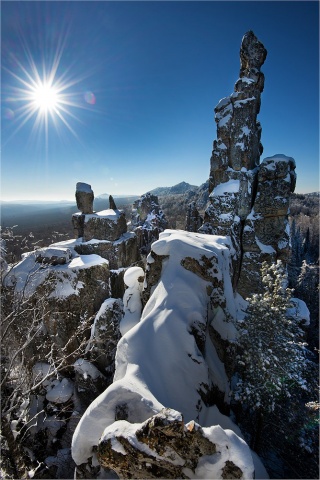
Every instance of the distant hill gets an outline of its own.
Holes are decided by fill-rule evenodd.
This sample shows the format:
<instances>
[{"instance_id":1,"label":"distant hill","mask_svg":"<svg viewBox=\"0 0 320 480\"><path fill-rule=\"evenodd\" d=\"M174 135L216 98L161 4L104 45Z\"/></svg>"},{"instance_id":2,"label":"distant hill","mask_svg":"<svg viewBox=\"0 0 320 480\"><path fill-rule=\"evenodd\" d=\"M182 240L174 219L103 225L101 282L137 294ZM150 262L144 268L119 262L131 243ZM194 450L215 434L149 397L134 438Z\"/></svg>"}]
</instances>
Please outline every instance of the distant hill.
<instances>
[{"instance_id":1,"label":"distant hill","mask_svg":"<svg viewBox=\"0 0 320 480\"><path fill-rule=\"evenodd\" d=\"M167 195L180 194L184 194L190 191L194 191L198 189L198 186L192 185L188 183L183 181L178 184L171 187L158 187L150 191L149 192L157 196Z\"/></svg>"}]
</instances>

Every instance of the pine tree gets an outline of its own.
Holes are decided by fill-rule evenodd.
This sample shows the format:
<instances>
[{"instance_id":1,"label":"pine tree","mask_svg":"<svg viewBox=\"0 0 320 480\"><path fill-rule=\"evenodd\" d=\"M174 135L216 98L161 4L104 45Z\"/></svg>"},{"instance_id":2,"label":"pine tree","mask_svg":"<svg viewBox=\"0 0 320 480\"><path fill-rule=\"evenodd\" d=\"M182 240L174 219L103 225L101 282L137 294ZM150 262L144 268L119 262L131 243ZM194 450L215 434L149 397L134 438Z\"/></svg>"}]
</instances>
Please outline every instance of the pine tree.
<instances>
[{"instance_id":1,"label":"pine tree","mask_svg":"<svg viewBox=\"0 0 320 480\"><path fill-rule=\"evenodd\" d=\"M306 389L306 382L304 378L304 370L306 366L305 345L297 340L301 335L301 331L294 319L286 316L293 290L287 288L287 278L282 262L278 262L269 266L265 261L262 265L262 273L263 293L253 295L247 299L248 305L245 318L241 326L239 342L240 352L237 358L238 360L240 378L236 386L235 399L240 401L252 409L263 413L272 412L281 398L290 397L290 390L298 385Z\"/></svg>"}]
</instances>

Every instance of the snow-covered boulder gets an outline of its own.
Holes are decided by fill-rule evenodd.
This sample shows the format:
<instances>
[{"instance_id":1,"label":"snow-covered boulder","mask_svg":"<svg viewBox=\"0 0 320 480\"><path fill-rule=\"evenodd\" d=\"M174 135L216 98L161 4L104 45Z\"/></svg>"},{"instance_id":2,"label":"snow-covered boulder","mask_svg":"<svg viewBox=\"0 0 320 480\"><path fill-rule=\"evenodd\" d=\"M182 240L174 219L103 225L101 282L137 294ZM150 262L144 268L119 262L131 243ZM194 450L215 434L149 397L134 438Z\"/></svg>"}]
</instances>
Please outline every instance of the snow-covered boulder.
<instances>
[{"instance_id":1,"label":"snow-covered boulder","mask_svg":"<svg viewBox=\"0 0 320 480\"><path fill-rule=\"evenodd\" d=\"M105 430L100 440L98 451L98 458L101 465L114 470L120 478L134 478L138 479L153 478L209 478L220 479L241 478L249 479L254 478L254 466L249 447L246 443L230 430L224 430L218 425L207 428L203 428L193 421L185 425L181 414L171 409L163 409L161 412L142 423L130 423L125 420L119 420Z\"/></svg>"},{"instance_id":2,"label":"snow-covered boulder","mask_svg":"<svg viewBox=\"0 0 320 480\"><path fill-rule=\"evenodd\" d=\"M89 214L75 213L72 217L73 226L78 237L82 237L84 242L93 239L113 241L119 239L127 230L127 225L124 212L120 210L107 209L99 212Z\"/></svg>"},{"instance_id":3,"label":"snow-covered boulder","mask_svg":"<svg viewBox=\"0 0 320 480\"><path fill-rule=\"evenodd\" d=\"M67 263L71 261L72 254L71 250L67 248L57 247L48 247L46 248L41 248L36 251L36 260L38 263L56 265L62 265Z\"/></svg>"},{"instance_id":4,"label":"snow-covered boulder","mask_svg":"<svg viewBox=\"0 0 320 480\"><path fill-rule=\"evenodd\" d=\"M73 365L75 373L75 388L83 410L107 387L110 383L106 377L92 362L87 360L84 358L78 358Z\"/></svg>"},{"instance_id":5,"label":"snow-covered boulder","mask_svg":"<svg viewBox=\"0 0 320 480\"><path fill-rule=\"evenodd\" d=\"M23 302L25 311L24 321L14 333L19 337L27 336L28 331L33 331L33 339L26 346L30 359L41 361L48 354L52 341L58 349L66 348L64 354L69 354L80 346L77 337L82 330L81 337L87 328L86 323L93 314L97 312L102 302L110 296L109 282L110 278L109 264L107 260L97 255L75 255L65 264L37 263L38 250L24 255L21 261L11 268L4 280L4 286L12 292L16 301ZM52 252L63 251L53 245L48 249L50 257ZM71 249L64 249L68 257Z\"/></svg>"},{"instance_id":6,"label":"snow-covered boulder","mask_svg":"<svg viewBox=\"0 0 320 480\"><path fill-rule=\"evenodd\" d=\"M108 260L109 261L110 269L114 269L114 270L127 267L139 261L139 254L137 246L137 238L134 232L126 232L120 236L117 240L112 241L108 240L101 240L94 238L88 241L80 241L74 246L75 251L81 255L87 255L96 254Z\"/></svg>"}]
</instances>

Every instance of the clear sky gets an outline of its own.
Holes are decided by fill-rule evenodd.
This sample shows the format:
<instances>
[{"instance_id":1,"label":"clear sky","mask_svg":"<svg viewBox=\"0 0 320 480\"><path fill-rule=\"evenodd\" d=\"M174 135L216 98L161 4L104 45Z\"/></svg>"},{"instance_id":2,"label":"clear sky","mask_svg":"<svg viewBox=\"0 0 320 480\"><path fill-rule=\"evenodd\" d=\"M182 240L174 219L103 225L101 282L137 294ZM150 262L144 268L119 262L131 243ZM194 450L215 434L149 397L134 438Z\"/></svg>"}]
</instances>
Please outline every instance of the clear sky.
<instances>
[{"instance_id":1,"label":"clear sky","mask_svg":"<svg viewBox=\"0 0 320 480\"><path fill-rule=\"evenodd\" d=\"M297 192L305 193L319 190L319 7L318 1L235 1L141 1L107 1L29 2L1 1L2 41L2 150L1 171L3 200L30 199L53 200L74 199L75 186L78 181L90 183L95 194L140 194L159 186L170 186L183 181L198 185L208 180L212 142L217 137L213 110L220 99L231 94L239 73L239 52L242 36L252 29L268 50L268 56L262 69L266 78L259 117L262 127L263 158L280 152L296 159L297 167Z\"/></svg>"}]
</instances>

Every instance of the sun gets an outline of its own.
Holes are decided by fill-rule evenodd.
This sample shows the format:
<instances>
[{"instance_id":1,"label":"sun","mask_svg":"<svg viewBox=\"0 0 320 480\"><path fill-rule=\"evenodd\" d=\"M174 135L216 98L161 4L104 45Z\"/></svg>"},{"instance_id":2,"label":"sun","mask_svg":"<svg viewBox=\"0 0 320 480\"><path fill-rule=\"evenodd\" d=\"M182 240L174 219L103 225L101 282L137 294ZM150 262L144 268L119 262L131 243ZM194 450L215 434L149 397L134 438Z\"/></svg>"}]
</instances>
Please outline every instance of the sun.
<instances>
[{"instance_id":1,"label":"sun","mask_svg":"<svg viewBox=\"0 0 320 480\"><path fill-rule=\"evenodd\" d=\"M60 41L51 62L46 61L45 55L38 66L28 46L24 43L25 58L24 62L12 55L17 68L13 70L3 66L1 67L13 78L13 83L6 101L9 102L14 119L15 129L7 141L11 140L26 123L31 122L33 126L30 133L44 135L44 140L48 145L49 132L52 125L60 136L66 128L77 140L81 141L74 127L75 122L82 123L79 114L74 113L74 109L80 109L91 110L94 103L85 97L84 91L75 90L75 86L79 84L90 76L89 72L75 76L71 65L61 65L64 47L64 41Z\"/></svg>"},{"instance_id":2,"label":"sun","mask_svg":"<svg viewBox=\"0 0 320 480\"><path fill-rule=\"evenodd\" d=\"M61 98L59 98L59 91L55 86L50 83L45 83L41 82L34 87L33 91L30 92L31 101L33 102L34 108L39 110L40 112L44 114L48 113L52 114L59 108L60 104Z\"/></svg>"}]
</instances>

